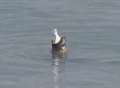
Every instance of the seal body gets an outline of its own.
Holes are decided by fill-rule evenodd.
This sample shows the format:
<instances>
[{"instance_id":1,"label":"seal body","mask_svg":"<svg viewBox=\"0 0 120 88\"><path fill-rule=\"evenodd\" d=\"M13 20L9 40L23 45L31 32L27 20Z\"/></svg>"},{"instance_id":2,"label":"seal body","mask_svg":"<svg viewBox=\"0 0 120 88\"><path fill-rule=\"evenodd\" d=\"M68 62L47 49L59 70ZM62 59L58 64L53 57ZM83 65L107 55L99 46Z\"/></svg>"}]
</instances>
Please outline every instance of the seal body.
<instances>
[{"instance_id":1,"label":"seal body","mask_svg":"<svg viewBox=\"0 0 120 88\"><path fill-rule=\"evenodd\" d=\"M67 52L66 44L65 37L59 35L57 29L56 28L53 30L54 34L53 32L54 36L54 39L51 41L52 45L52 54L53 58L58 57L62 58L65 57L65 56Z\"/></svg>"},{"instance_id":2,"label":"seal body","mask_svg":"<svg viewBox=\"0 0 120 88\"><path fill-rule=\"evenodd\" d=\"M63 37L61 37L60 41L58 43L54 43L54 40L52 40L52 54L53 58L57 57L62 58L66 56L67 52L66 43L65 42L65 38Z\"/></svg>"}]
</instances>

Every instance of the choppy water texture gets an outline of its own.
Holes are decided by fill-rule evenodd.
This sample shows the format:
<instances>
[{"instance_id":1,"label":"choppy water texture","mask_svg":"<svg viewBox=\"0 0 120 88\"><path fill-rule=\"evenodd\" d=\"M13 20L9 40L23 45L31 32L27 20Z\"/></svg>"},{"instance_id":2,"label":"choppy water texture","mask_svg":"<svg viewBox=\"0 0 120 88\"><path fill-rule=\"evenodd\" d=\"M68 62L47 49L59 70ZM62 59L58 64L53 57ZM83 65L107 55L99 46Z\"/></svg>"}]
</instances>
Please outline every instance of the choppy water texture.
<instances>
[{"instance_id":1,"label":"choppy water texture","mask_svg":"<svg viewBox=\"0 0 120 88\"><path fill-rule=\"evenodd\" d=\"M119 88L120 86L120 0L0 0L0 88ZM69 51L68 58L63 62L58 59L52 60L50 51L51 47L50 44L51 36L51 30L56 27L62 34L66 35L68 44Z\"/></svg>"}]
</instances>

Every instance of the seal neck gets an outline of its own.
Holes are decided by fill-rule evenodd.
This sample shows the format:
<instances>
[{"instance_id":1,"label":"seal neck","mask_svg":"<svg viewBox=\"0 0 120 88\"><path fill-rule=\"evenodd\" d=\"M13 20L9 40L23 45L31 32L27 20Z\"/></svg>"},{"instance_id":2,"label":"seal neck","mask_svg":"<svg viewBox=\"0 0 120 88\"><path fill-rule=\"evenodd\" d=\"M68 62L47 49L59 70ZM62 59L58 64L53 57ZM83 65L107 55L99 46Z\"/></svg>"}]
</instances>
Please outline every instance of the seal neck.
<instances>
[{"instance_id":1,"label":"seal neck","mask_svg":"<svg viewBox=\"0 0 120 88\"><path fill-rule=\"evenodd\" d=\"M57 29L54 29L54 33L55 39L55 44L59 42L61 38L58 33Z\"/></svg>"}]
</instances>

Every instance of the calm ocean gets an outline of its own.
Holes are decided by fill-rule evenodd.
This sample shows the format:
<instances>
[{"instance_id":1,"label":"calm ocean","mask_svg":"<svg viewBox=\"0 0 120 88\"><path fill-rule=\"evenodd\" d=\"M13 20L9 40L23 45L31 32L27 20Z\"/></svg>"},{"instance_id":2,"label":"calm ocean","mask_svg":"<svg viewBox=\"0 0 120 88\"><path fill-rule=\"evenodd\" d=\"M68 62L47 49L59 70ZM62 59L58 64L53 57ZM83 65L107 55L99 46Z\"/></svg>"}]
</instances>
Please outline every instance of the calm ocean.
<instances>
[{"instance_id":1,"label":"calm ocean","mask_svg":"<svg viewBox=\"0 0 120 88\"><path fill-rule=\"evenodd\" d=\"M120 88L120 0L0 0L0 88ZM69 51L68 56L64 63L58 59L52 60L50 51L51 49L50 41L52 37L52 29L57 27L59 32L67 37L67 43Z\"/></svg>"}]
</instances>

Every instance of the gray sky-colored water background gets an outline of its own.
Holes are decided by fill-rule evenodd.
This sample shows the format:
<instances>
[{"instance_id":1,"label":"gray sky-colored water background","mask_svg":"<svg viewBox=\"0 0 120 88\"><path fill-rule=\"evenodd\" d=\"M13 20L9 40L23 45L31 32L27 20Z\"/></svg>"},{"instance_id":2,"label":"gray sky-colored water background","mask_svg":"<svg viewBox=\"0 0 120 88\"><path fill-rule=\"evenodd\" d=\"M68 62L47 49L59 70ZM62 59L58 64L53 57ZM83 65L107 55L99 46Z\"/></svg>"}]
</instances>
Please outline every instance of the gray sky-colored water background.
<instances>
[{"instance_id":1,"label":"gray sky-colored water background","mask_svg":"<svg viewBox=\"0 0 120 88\"><path fill-rule=\"evenodd\" d=\"M120 0L0 0L0 88L120 88ZM67 40L67 46L69 49L68 56L64 63L60 62L58 59L54 61L51 57L51 52L50 54L51 47L52 29L57 27L59 32L66 36Z\"/></svg>"}]
</instances>

